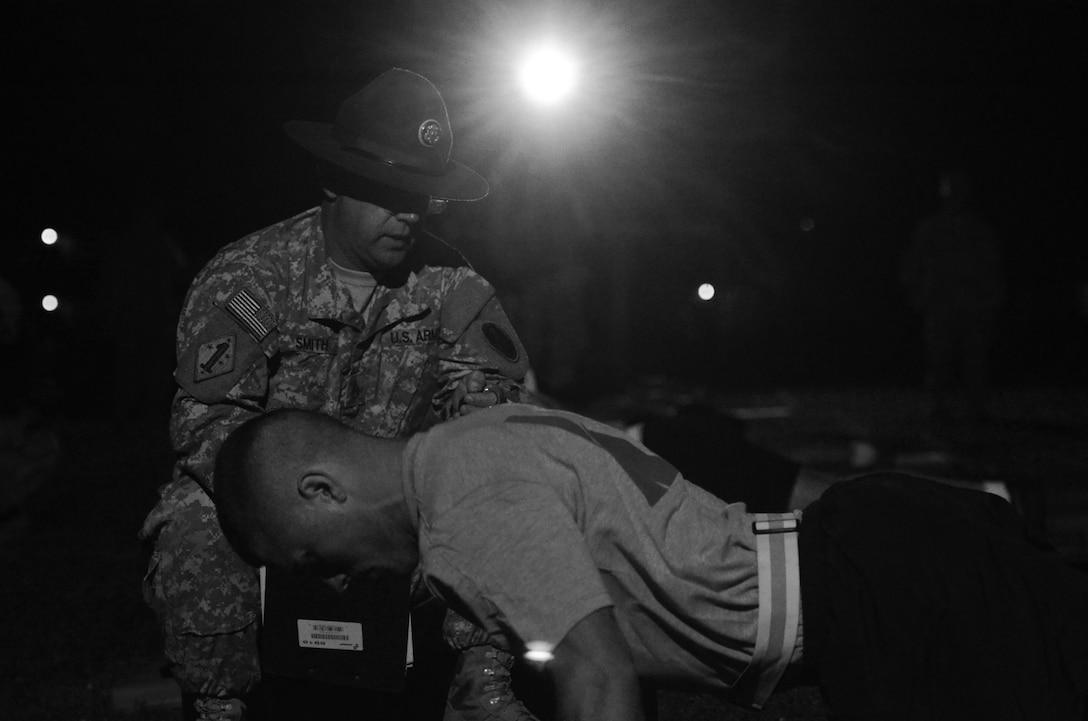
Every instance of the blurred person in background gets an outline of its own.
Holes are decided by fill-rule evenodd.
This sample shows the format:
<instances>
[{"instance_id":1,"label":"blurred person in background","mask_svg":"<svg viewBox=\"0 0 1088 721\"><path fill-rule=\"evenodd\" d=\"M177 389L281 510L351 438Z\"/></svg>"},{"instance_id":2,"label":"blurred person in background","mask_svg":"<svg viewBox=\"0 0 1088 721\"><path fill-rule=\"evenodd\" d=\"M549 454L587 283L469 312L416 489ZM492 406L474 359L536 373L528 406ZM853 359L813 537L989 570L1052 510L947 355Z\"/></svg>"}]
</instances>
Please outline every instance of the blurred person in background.
<instances>
[{"instance_id":1,"label":"blurred person in background","mask_svg":"<svg viewBox=\"0 0 1088 721\"><path fill-rule=\"evenodd\" d=\"M996 314L1005 297L1005 283L999 246L988 223L968 205L971 194L971 177L961 170L948 170L941 175L939 187L941 206L937 212L922 218L913 232L902 261L901 280L911 304L922 316L925 353L925 386L931 396L933 419L938 422L958 419L957 398L961 391L966 403L964 411L969 419L982 419L986 417L989 386L989 364Z\"/></svg>"}]
</instances>

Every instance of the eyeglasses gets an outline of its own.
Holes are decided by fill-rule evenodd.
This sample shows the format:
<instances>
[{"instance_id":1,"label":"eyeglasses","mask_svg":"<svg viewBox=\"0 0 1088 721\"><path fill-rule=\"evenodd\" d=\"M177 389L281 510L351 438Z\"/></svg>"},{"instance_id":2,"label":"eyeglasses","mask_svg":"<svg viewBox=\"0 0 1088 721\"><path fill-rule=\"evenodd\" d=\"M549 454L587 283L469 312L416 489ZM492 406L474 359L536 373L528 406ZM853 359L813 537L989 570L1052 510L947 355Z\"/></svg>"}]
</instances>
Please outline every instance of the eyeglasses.
<instances>
[{"instance_id":1,"label":"eyeglasses","mask_svg":"<svg viewBox=\"0 0 1088 721\"><path fill-rule=\"evenodd\" d=\"M334 192L377 206L394 213L414 213L422 216L437 215L445 211L448 200L402 190L350 175L332 166L321 166L319 170L323 186Z\"/></svg>"},{"instance_id":2,"label":"eyeglasses","mask_svg":"<svg viewBox=\"0 0 1088 721\"><path fill-rule=\"evenodd\" d=\"M437 215L445 211L448 204L447 200L380 186L371 186L364 188L352 189L356 192L346 193L350 196L394 213L414 213L422 216Z\"/></svg>"}]
</instances>

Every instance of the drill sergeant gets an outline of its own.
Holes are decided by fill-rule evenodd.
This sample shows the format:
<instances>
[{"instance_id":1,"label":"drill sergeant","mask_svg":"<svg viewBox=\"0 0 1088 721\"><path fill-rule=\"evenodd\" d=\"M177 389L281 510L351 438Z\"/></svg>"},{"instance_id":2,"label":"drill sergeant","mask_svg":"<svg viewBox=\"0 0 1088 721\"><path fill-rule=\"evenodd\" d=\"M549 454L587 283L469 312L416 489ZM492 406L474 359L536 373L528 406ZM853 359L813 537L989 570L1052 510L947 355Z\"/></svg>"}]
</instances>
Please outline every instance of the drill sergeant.
<instances>
[{"instance_id":1,"label":"drill sergeant","mask_svg":"<svg viewBox=\"0 0 1088 721\"><path fill-rule=\"evenodd\" d=\"M286 134L315 158L324 195L320 205L227 245L199 272L188 293L177 329L177 391L172 405L170 431L176 459L172 477L139 533L154 548L143 589L162 626L167 660L184 693L187 718L242 718L261 677L257 637L261 609L258 571L238 557L222 536L214 504L214 457L227 434L247 420L276 408L303 408L329 413L354 428L380 437L403 437L474 409L521 398L528 359L491 286L451 248L421 228L423 219L453 201L479 200L488 194L488 183L473 170L451 159L452 133L444 100L427 78L395 68L378 77L342 104L333 124L296 121L285 124ZM500 696L492 680L509 678L510 656L496 649L472 647L457 664L469 678L460 703L487 705ZM471 627L461 619L448 619L450 641L471 646ZM473 696L485 687L471 677L486 677L489 698Z\"/></svg>"}]
</instances>

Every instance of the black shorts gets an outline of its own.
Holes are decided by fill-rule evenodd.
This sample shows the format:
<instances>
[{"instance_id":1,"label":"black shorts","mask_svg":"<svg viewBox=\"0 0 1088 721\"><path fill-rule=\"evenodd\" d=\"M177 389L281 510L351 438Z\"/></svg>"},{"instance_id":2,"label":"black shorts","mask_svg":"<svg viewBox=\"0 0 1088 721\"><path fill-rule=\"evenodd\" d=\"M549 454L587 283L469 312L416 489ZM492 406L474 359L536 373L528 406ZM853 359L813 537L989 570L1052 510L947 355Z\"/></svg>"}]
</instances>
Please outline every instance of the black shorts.
<instances>
[{"instance_id":1,"label":"black shorts","mask_svg":"<svg viewBox=\"0 0 1088 721\"><path fill-rule=\"evenodd\" d=\"M800 541L805 665L819 684L834 718L891 721L902 719L1060 719L1082 721L1088 689L1088 578L1028 534L1010 505L996 496L902 475L876 474L837 484L804 512Z\"/></svg>"}]
</instances>

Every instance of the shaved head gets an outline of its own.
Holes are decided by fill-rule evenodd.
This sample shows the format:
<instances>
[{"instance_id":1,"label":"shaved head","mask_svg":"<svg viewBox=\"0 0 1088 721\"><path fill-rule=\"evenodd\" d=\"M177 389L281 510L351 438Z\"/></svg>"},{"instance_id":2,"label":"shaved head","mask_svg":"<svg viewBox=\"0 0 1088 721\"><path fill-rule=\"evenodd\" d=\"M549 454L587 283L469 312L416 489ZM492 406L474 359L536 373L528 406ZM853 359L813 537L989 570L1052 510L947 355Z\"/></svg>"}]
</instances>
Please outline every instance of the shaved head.
<instances>
[{"instance_id":1,"label":"shaved head","mask_svg":"<svg viewBox=\"0 0 1088 721\"><path fill-rule=\"evenodd\" d=\"M278 409L250 419L230 434L217 454L213 479L215 484L214 497L223 530L228 539L248 561L257 562L252 556L253 540L270 535L270 525L286 520L291 514L294 482L309 465L322 458L326 458L347 445L354 431L336 419L318 412L295 409Z\"/></svg>"},{"instance_id":2,"label":"shaved head","mask_svg":"<svg viewBox=\"0 0 1088 721\"><path fill-rule=\"evenodd\" d=\"M214 498L224 534L241 556L252 565L274 565L329 578L411 573L418 561L416 524L405 498L402 475L405 440L383 439L363 434L325 414L297 409L279 409L254 418L239 426L225 441L216 457Z\"/></svg>"}]
</instances>

